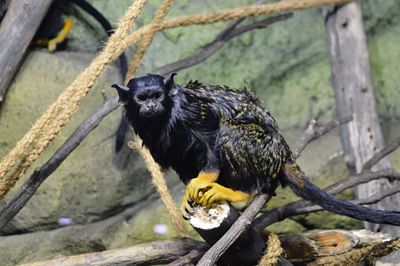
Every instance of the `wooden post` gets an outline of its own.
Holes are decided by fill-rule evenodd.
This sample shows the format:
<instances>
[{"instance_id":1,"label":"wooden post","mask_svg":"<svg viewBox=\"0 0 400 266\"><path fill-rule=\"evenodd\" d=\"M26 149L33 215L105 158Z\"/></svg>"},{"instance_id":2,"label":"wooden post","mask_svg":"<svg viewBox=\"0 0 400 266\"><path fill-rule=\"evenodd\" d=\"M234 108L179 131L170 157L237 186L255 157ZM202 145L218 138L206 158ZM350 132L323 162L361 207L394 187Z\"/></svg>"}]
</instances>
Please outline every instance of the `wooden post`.
<instances>
[{"instance_id":1,"label":"wooden post","mask_svg":"<svg viewBox=\"0 0 400 266\"><path fill-rule=\"evenodd\" d=\"M365 33L363 26L361 10L358 1L341 6L335 6L324 11L327 39L332 65L332 84L336 97L336 110L338 118L348 115L353 115L352 121L340 127L341 139L347 165L350 174L358 173L362 171L364 163L385 145L375 105L374 91ZM364 198L380 191L386 190L394 186L399 186L399 182L390 182L386 180L376 180L360 186L356 189L356 193L359 198ZM383 200L371 207L388 210L399 210L400 196L396 195ZM400 227L393 226L364 223L366 228L373 231L385 232L395 235L400 235ZM391 168L389 160L384 158L372 168L376 171Z\"/></svg>"},{"instance_id":2,"label":"wooden post","mask_svg":"<svg viewBox=\"0 0 400 266\"><path fill-rule=\"evenodd\" d=\"M12 0L9 6L6 14L0 25L0 106L3 101L4 96L22 60L26 50L29 45L48 9L53 0L30 1L22 0Z\"/></svg>"}]
</instances>

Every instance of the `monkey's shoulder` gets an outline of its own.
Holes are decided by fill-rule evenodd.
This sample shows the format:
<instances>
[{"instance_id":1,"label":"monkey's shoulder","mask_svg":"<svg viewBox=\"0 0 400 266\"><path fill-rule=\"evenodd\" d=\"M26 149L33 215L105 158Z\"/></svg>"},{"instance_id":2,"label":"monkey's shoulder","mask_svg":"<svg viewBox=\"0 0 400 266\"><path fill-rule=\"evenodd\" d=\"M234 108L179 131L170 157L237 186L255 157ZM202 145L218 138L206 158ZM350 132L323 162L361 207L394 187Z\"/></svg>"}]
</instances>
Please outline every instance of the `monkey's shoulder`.
<instances>
[{"instance_id":1,"label":"monkey's shoulder","mask_svg":"<svg viewBox=\"0 0 400 266\"><path fill-rule=\"evenodd\" d=\"M260 106L260 100L246 88L242 90L234 89L229 87L225 85L204 85L196 81L191 81L180 89L190 102L209 103L214 104L227 105L231 108L235 108L240 109L249 105L250 104Z\"/></svg>"}]
</instances>

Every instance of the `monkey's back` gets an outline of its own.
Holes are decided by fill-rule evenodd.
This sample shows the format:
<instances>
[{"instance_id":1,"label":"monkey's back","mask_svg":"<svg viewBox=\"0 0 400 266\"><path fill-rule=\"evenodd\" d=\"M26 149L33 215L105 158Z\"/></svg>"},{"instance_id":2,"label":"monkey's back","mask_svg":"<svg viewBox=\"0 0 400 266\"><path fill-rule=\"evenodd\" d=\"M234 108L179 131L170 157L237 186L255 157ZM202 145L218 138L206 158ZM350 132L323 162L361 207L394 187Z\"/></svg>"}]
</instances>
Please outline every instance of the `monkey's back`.
<instances>
[{"instance_id":1,"label":"monkey's back","mask_svg":"<svg viewBox=\"0 0 400 266\"><path fill-rule=\"evenodd\" d=\"M218 128L210 146L212 146L220 161L220 175L218 182L225 186L239 190L249 192L257 189L265 191L274 186L280 177L284 163L291 159L290 150L284 138L280 133L277 125L270 113L263 108L259 100L248 90L233 90L225 86L205 86L195 82L190 82L182 91L188 100L188 104L198 112L195 122L197 127L209 124L211 120L218 119Z\"/></svg>"}]
</instances>

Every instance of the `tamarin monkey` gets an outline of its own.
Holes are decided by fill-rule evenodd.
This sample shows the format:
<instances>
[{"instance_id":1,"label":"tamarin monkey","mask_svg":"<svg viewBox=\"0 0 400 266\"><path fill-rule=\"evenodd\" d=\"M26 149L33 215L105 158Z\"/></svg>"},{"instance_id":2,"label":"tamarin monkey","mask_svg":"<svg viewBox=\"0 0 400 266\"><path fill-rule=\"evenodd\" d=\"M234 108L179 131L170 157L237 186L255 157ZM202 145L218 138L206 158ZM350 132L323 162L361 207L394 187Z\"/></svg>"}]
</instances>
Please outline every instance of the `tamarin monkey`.
<instances>
[{"instance_id":1,"label":"tamarin monkey","mask_svg":"<svg viewBox=\"0 0 400 266\"><path fill-rule=\"evenodd\" d=\"M166 77L152 74L130 80L126 86L115 84L111 86L118 90L119 100L126 108L126 117L136 133L143 139L143 144L147 147L157 163L164 168L172 167L186 185L183 207L184 217L190 215L193 202L209 208L215 203L243 201L248 200L252 193L259 192L273 194L278 185L288 185L299 196L335 213L374 223L400 225L400 212L377 210L353 204L336 198L311 183L296 163L287 143L281 134L272 115L262 107L259 100L247 90L238 91L222 86L206 86L196 82L190 82L185 86L175 85L174 78L175 72Z\"/></svg>"},{"instance_id":2,"label":"tamarin monkey","mask_svg":"<svg viewBox=\"0 0 400 266\"><path fill-rule=\"evenodd\" d=\"M69 18L62 19L62 11L64 5L72 3L94 18L101 26L109 37L113 32L113 28L111 24L103 14L95 8L88 2L84 0L56 0L51 5L48 12L42 22L34 37L32 44L37 46L46 47L49 52L53 52L64 45L67 39L67 37L73 26L73 20ZM124 81L127 70L127 62L125 54L123 52L119 58L119 63L121 79Z\"/></svg>"}]
</instances>

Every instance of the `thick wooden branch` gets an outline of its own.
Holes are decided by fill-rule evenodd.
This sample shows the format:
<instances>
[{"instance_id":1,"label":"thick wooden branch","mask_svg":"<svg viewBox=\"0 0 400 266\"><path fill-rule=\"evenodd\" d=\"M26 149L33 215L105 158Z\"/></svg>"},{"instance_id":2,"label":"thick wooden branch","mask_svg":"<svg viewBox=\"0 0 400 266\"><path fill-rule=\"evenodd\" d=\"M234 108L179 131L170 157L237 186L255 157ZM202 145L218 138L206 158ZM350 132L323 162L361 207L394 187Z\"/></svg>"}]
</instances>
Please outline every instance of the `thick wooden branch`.
<instances>
[{"instance_id":1,"label":"thick wooden branch","mask_svg":"<svg viewBox=\"0 0 400 266\"><path fill-rule=\"evenodd\" d=\"M133 246L133 247L89 253L66 257L62 257L50 260L38 262L23 264L20 266L48 266L52 265L63 266L77 266L81 265L100 266L107 266L116 265L120 266L137 265L142 265L163 264L168 263L194 250L200 251L205 249L208 246L202 242L190 239L180 239L178 240L173 240L157 241Z\"/></svg>"},{"instance_id":2,"label":"thick wooden branch","mask_svg":"<svg viewBox=\"0 0 400 266\"><path fill-rule=\"evenodd\" d=\"M34 1L18 0L12 0L9 6L6 14L0 25L0 106L11 81L14 76L33 37L53 0Z\"/></svg>"},{"instance_id":3,"label":"thick wooden branch","mask_svg":"<svg viewBox=\"0 0 400 266\"><path fill-rule=\"evenodd\" d=\"M217 261L224 253L226 258L229 259L229 256L235 256L235 248L230 253L225 253L233 243L241 236L245 229L249 227L252 221L255 216L270 198L270 196L266 194L257 194L251 203L242 214L239 218L233 217L237 219L228 231L222 229L222 237L220 231L217 232L220 234L214 237L212 232L210 232L211 239L208 236L208 234L203 233L201 229L197 228L196 229L202 236L207 238L206 241L210 241L215 243L205 254L202 258L197 265L200 266L205 266L214 265ZM247 254L242 258L247 259L247 255L251 256L255 255L256 259L253 258L252 264L255 264L261 256L265 248L265 246L258 250L254 250L254 252L259 254ZM227 265L230 265L224 261L219 262ZM233 212L236 210L232 209L229 213ZM240 261L236 261L240 266ZM215 238L219 240L215 242ZM235 214L232 216L236 216Z\"/></svg>"}]
</instances>

